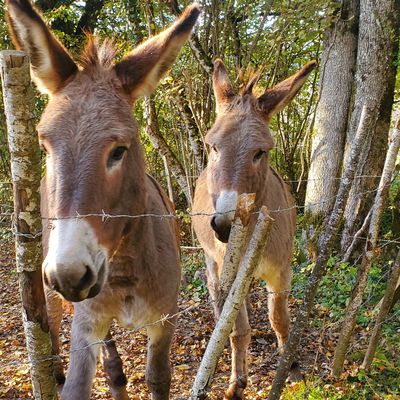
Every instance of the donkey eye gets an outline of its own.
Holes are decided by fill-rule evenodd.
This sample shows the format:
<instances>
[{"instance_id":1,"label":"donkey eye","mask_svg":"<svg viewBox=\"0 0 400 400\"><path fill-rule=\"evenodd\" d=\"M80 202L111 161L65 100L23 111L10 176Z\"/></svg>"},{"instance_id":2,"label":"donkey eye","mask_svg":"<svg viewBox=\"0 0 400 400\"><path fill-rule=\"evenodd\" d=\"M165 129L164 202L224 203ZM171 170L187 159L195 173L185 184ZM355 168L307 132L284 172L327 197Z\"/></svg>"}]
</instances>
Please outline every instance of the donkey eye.
<instances>
[{"instance_id":1,"label":"donkey eye","mask_svg":"<svg viewBox=\"0 0 400 400\"><path fill-rule=\"evenodd\" d=\"M259 151L258 151L254 157L253 161L256 162L260 160L261 160L261 159L265 153L266 152L261 150Z\"/></svg>"},{"instance_id":2,"label":"donkey eye","mask_svg":"<svg viewBox=\"0 0 400 400\"><path fill-rule=\"evenodd\" d=\"M211 148L215 153L218 153L218 151L215 145L212 145Z\"/></svg>"},{"instance_id":3,"label":"donkey eye","mask_svg":"<svg viewBox=\"0 0 400 400\"><path fill-rule=\"evenodd\" d=\"M121 160L124 154L127 150L127 147L123 146L118 146L112 150L110 154L107 162L107 166L110 167L116 162Z\"/></svg>"}]
</instances>

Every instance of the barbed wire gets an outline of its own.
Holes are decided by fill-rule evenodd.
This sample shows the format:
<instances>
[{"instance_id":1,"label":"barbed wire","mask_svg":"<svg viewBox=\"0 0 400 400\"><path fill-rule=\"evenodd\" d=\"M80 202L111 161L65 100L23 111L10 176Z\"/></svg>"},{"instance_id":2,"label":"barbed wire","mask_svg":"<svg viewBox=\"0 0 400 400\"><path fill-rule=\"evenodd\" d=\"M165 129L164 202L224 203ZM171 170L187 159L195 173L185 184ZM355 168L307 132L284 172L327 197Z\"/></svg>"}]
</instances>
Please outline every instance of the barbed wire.
<instances>
[{"instance_id":1,"label":"barbed wire","mask_svg":"<svg viewBox=\"0 0 400 400\"><path fill-rule=\"evenodd\" d=\"M100 213L77 214L72 216L58 217L42 217L42 220L48 221L72 219L80 219L92 217L97 217L101 218L103 222L113 218L126 218L130 219L147 218L176 219L199 217L210 217L216 215L222 215L227 213L236 212L232 210L222 213L214 213L204 212L168 214L147 213L134 215L126 214L110 214L103 211ZM155 321L133 329L128 329L126 333L134 333L157 324L172 323L171 320L188 313L206 306L208 302L191 305L183 309L172 315L165 315ZM61 361L60 355L53 355L37 360L31 360L22 362L14 361L1 365L0 370L6 368L13 366L27 366L50 361ZM294 209L302 209L323 204L337 197L337 195L319 202L302 206L298 205L280 209L270 210L270 214L290 211ZM98 345L104 345L109 343L115 339L107 339L99 339L82 347L74 349L70 349L70 353L86 350L90 347ZM18 232L13 221L11 230L15 236L21 236L32 239L36 239L42 235L42 232L30 233L26 233ZM287 289L280 291L272 291L266 290L266 294L276 294L289 293L294 296L303 293L304 287L298 288ZM385 247L391 243L400 244L400 237L392 239L378 239ZM400 312L400 310L385 318L384 323L385 323L397 317ZM363 303L362 306L368 305L373 295L372 292ZM359 196L375 192L379 189L377 188L359 194ZM0 217L8 216L13 217L15 213L0 213ZM381 276L378 283L382 281L390 272L390 268L386 273ZM379 178L381 176L376 176L362 175L354 178L371 177ZM329 322L331 328L342 321ZM357 238L363 240L368 240L368 237L360 237ZM309 335L304 335L301 340L306 340ZM260 211L254 211L253 214L258 214Z\"/></svg>"},{"instance_id":2,"label":"barbed wire","mask_svg":"<svg viewBox=\"0 0 400 400\"><path fill-rule=\"evenodd\" d=\"M52 221L76 219L82 219L96 217L101 218L103 223L109 219L119 218L130 219L149 218L172 219L180 219L198 217L211 217L217 215L227 215L236 211L236 209L233 209L222 212L209 212L179 213L173 213L163 214L153 213L129 214L111 214L104 211L103 209L101 213L93 213L79 214L77 211L75 215L56 217L41 216L42 221ZM337 194L327 199L324 199L323 201L306 205L299 205L295 204L292 206L284 208L272 209L268 209L269 213L273 214L291 211L295 209L300 209L311 208L318 205L321 205L336 198ZM42 232L31 233L27 234L28 233L19 232L15 229L13 233L17 236L23 236L29 238L36 238L41 235ZM379 188L379 186L373 189L368 190L358 194L360 197L364 195L376 192ZM15 214L11 212L9 213L0 213L0 217L3 216L13 217ZM254 211L250 214L256 215L260 213L260 211Z\"/></svg>"}]
</instances>

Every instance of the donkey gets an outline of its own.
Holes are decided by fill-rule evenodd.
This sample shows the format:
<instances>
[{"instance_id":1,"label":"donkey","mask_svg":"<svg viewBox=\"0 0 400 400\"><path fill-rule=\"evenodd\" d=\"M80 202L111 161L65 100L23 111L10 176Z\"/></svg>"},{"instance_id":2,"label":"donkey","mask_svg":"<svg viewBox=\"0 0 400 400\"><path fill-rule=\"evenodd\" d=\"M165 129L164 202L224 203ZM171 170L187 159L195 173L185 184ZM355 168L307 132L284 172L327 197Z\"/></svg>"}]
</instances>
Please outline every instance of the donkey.
<instances>
[{"instance_id":1,"label":"donkey","mask_svg":"<svg viewBox=\"0 0 400 400\"><path fill-rule=\"evenodd\" d=\"M164 400L169 398L171 375L169 356L174 327L180 277L178 227L174 218L101 218L92 214L127 215L158 214L174 214L174 208L160 187L145 171L144 158L138 135L138 128L132 117L132 105L137 98L151 93L164 73L168 70L188 38L200 12L199 4L192 4L171 27L146 41L118 62L114 64L115 48L110 40L100 44L96 38L90 39L78 65L45 24L41 16L29 0L7 0L8 17L14 44L29 53L33 78L41 91L51 96L37 129L40 143L46 154L46 173L42 182L42 214L44 218L44 249L43 275L48 297L49 318L54 352L58 351L58 332L62 313L60 295L74 303L70 362L65 384L62 369L58 368L56 378L62 387L61 396L63 400L89 399L100 343L106 337L105 365L114 397L118 400L127 400L126 380L116 348L108 332L113 319L130 329L146 326L149 339L146 378L153 399ZM172 319L163 324L160 320L169 315Z\"/></svg>"},{"instance_id":2,"label":"donkey","mask_svg":"<svg viewBox=\"0 0 400 400\"><path fill-rule=\"evenodd\" d=\"M201 215L193 217L194 230L205 252L208 289L214 305L214 311L218 319L218 283L224 256L237 203L238 195L245 193L256 193L256 210L265 205L271 210L283 210L272 215L275 221L260 264L257 269L256 277L264 279L270 292L268 303L270 322L277 336L279 349L282 350L288 336L290 321L287 302L291 284L291 259L296 217L293 199L287 186L277 172L269 164L269 153L275 144L268 128L268 123L272 116L284 108L300 89L315 66L316 62L310 62L294 75L268 90L258 99L252 92L258 77L253 77L237 95L234 90L222 60L216 60L214 65L213 84L216 101L217 119L205 139L210 148L208 165L199 178L196 185L193 208L194 213L206 213L214 216L207 218ZM230 338L232 353L232 367L230 385L225 395L225 399L241 399L247 383L247 365L246 354L250 339L250 329L246 306L242 305ZM297 379L300 373L297 365L292 365L292 377ZM250 227L254 227L256 216L253 215Z\"/></svg>"}]
</instances>

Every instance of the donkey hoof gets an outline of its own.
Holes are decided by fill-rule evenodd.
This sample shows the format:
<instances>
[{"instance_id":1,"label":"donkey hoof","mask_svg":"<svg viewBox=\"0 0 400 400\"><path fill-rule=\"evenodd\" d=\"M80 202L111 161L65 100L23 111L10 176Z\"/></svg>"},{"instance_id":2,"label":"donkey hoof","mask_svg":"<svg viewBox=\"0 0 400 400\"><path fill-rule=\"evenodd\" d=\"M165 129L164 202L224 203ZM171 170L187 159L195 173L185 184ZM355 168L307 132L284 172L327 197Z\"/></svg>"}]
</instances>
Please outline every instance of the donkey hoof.
<instances>
[{"instance_id":1,"label":"donkey hoof","mask_svg":"<svg viewBox=\"0 0 400 400\"><path fill-rule=\"evenodd\" d=\"M299 365L296 361L292 366L289 373L289 379L288 379L290 383L294 383L299 382L304 380L304 377Z\"/></svg>"},{"instance_id":2,"label":"donkey hoof","mask_svg":"<svg viewBox=\"0 0 400 400\"><path fill-rule=\"evenodd\" d=\"M246 388L247 384L247 378L238 378L235 382L231 383L229 387L225 393L224 400L242 400L244 397L244 389Z\"/></svg>"}]
</instances>

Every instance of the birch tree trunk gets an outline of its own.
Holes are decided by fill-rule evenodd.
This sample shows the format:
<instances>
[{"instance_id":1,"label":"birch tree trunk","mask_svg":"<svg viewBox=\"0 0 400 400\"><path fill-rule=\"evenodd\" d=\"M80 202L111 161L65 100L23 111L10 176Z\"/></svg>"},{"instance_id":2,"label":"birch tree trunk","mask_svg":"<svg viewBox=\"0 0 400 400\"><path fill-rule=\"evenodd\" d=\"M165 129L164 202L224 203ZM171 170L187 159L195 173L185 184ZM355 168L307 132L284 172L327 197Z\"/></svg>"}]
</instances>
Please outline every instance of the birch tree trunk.
<instances>
[{"instance_id":1,"label":"birch tree trunk","mask_svg":"<svg viewBox=\"0 0 400 400\"><path fill-rule=\"evenodd\" d=\"M360 4L360 16L356 79L355 104L348 133L347 143L352 143L363 104L376 109L376 124L372 126L356 172L356 176L365 176L365 178L358 178L354 182L345 211L345 224L341 241L342 253L346 251L353 235L360 227L371 206L385 160L388 136L396 75L396 65L398 49L398 41L400 17L400 0L363 0Z\"/></svg>"},{"instance_id":2,"label":"birch tree trunk","mask_svg":"<svg viewBox=\"0 0 400 400\"><path fill-rule=\"evenodd\" d=\"M251 239L245 254L239 266L238 273L230 291L206 349L194 382L190 399L195 400L205 399L219 358L231 331L243 302L247 295L253 278L254 271L259 264L261 255L264 248L273 219L269 215L266 207L262 207Z\"/></svg>"},{"instance_id":3,"label":"birch tree trunk","mask_svg":"<svg viewBox=\"0 0 400 400\"><path fill-rule=\"evenodd\" d=\"M314 130L315 134L312 141L311 162L307 184L305 203L306 219L310 225L310 234L326 217L331 211L335 202L335 196L339 186L340 170L342 163L354 74L356 58L359 11L359 0L344 0L335 20L325 33L324 48L321 59L320 86L319 98L316 113Z\"/></svg>"},{"instance_id":4,"label":"birch tree trunk","mask_svg":"<svg viewBox=\"0 0 400 400\"><path fill-rule=\"evenodd\" d=\"M332 371L334 376L339 377L343 369L344 360L355 325L357 315L361 306L362 300L377 244L380 225L385 203L388 193L392 175L395 167L396 158L399 151L400 143L400 129L393 129L390 146L388 150L382 175L373 208L368 236L366 243L363 258L358 273L357 281L352 293L352 297L348 305L338 341L335 351Z\"/></svg>"},{"instance_id":5,"label":"birch tree trunk","mask_svg":"<svg viewBox=\"0 0 400 400\"><path fill-rule=\"evenodd\" d=\"M13 229L15 230L16 260L22 306L22 314L31 374L34 399L48 400L57 398L56 386L53 376L53 358L51 350L51 343L41 271L42 261L40 199L39 191L41 174L41 159L37 136L35 129L34 110L34 96L30 81L29 60L25 53L13 51L2 51L0 55L0 64L5 112L7 121L9 146L11 158L11 167L13 184L14 214Z\"/></svg>"},{"instance_id":6,"label":"birch tree trunk","mask_svg":"<svg viewBox=\"0 0 400 400\"><path fill-rule=\"evenodd\" d=\"M363 107L363 110L359 124L356 137L352 145L348 164L340 184L334 207L328 222L327 226L319 244L319 249L318 256L303 297L303 302L299 308L283 353L281 357L268 399L269 400L279 400L287 378L289 371L297 352L301 337L308 324L310 314L313 306L319 283L326 272L327 262L343 217L344 207L346 203L354 176L357 162L358 162L360 151L363 145L371 124L371 112L367 107Z\"/></svg>"},{"instance_id":7,"label":"birch tree trunk","mask_svg":"<svg viewBox=\"0 0 400 400\"><path fill-rule=\"evenodd\" d=\"M384 296L376 321L374 328L372 332L370 340L367 351L365 357L363 361L362 368L369 370L375 353L383 323L390 310L391 305L394 297L397 282L400 276L400 251L399 249L392 271L391 275L388 281Z\"/></svg>"}]
</instances>

